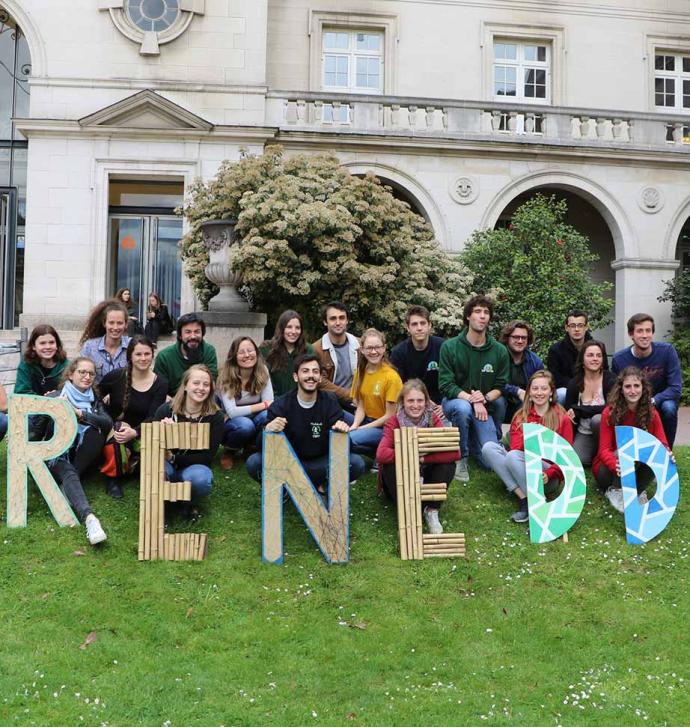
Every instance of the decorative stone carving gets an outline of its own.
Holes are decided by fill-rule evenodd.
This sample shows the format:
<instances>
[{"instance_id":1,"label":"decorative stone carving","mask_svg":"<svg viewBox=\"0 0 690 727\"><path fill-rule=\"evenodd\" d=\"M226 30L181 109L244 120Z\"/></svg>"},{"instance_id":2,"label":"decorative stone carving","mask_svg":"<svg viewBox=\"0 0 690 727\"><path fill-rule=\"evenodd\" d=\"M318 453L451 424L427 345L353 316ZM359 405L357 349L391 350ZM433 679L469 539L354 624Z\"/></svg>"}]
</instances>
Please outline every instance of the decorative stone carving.
<instances>
[{"instance_id":1,"label":"decorative stone carving","mask_svg":"<svg viewBox=\"0 0 690 727\"><path fill-rule=\"evenodd\" d=\"M205 0L98 0L98 10L108 10L113 23L121 33L131 40L140 44L140 54L146 56L160 55L159 45L173 41L187 30L195 14L204 15Z\"/></svg>"},{"instance_id":2,"label":"decorative stone carving","mask_svg":"<svg viewBox=\"0 0 690 727\"><path fill-rule=\"evenodd\" d=\"M659 212L664 207L664 198L662 193L658 188L650 186L642 188L638 195L638 204L643 211L651 214Z\"/></svg>"},{"instance_id":3,"label":"decorative stone carving","mask_svg":"<svg viewBox=\"0 0 690 727\"><path fill-rule=\"evenodd\" d=\"M477 181L473 178L463 176L452 181L449 187L450 196L459 204L469 204L475 201L479 193L479 186Z\"/></svg>"}]
</instances>

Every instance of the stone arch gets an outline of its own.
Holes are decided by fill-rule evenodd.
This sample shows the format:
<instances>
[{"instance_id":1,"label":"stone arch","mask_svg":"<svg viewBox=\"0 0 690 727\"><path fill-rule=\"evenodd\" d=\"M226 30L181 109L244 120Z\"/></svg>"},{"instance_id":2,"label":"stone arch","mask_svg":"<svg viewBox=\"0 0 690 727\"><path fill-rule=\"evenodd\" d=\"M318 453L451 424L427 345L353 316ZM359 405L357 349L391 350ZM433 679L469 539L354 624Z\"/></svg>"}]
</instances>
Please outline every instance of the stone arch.
<instances>
[{"instance_id":1,"label":"stone arch","mask_svg":"<svg viewBox=\"0 0 690 727\"><path fill-rule=\"evenodd\" d=\"M580 175L569 171L550 170L548 171L531 173L506 185L494 198L487 208L482 220L482 228L494 228L502 212L514 198L525 192L538 188L548 187L557 188L572 192L590 203L599 213L608 225L614 245L616 259L638 256L637 238L626 214L618 203L603 187Z\"/></svg>"},{"instance_id":2,"label":"stone arch","mask_svg":"<svg viewBox=\"0 0 690 727\"><path fill-rule=\"evenodd\" d=\"M433 230L435 236L442 247L447 248L449 243L445 221L435 201L422 185L410 175L392 166L376 162L347 162L341 165L353 174L360 174L373 173L384 183L402 192L404 197L408 197L412 207L427 220Z\"/></svg>"},{"instance_id":3,"label":"stone arch","mask_svg":"<svg viewBox=\"0 0 690 727\"><path fill-rule=\"evenodd\" d=\"M612 270L614 259L629 257L636 248L631 246L631 233L625 215L614 200L596 184L578 175L566 172L533 173L505 187L495 198L485 213L482 226L486 228L492 228L509 218L520 203L535 193L548 194L552 192L568 201L568 222L589 237L592 250L600 256L592 271L593 279L611 282L614 287L612 292L616 301L616 319L620 318L620 297L616 293L620 282L618 270ZM596 332L597 337L604 341L609 349L614 350L618 343L616 336L618 332L613 323Z\"/></svg>"},{"instance_id":4,"label":"stone arch","mask_svg":"<svg viewBox=\"0 0 690 727\"><path fill-rule=\"evenodd\" d=\"M15 0L2 0L1 5L17 24L21 30L25 38L29 48L31 63L31 77L42 77L46 75L47 71L47 65L45 49L45 44L38 28L32 17L22 6L23 5Z\"/></svg>"},{"instance_id":5,"label":"stone arch","mask_svg":"<svg viewBox=\"0 0 690 727\"><path fill-rule=\"evenodd\" d=\"M690 196L688 196L679 207L675 213L667 229L662 251L663 258L671 261L677 259L677 250L680 236L690 217Z\"/></svg>"}]
</instances>

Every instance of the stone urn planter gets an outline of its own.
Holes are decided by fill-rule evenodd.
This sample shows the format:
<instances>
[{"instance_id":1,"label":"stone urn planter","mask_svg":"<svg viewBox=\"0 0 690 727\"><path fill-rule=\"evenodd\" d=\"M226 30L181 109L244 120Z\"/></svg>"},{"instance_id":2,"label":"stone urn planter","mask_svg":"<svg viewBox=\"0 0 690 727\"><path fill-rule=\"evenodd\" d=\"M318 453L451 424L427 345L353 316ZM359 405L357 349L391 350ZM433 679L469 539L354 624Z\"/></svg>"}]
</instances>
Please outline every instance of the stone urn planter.
<instances>
[{"instance_id":1,"label":"stone urn planter","mask_svg":"<svg viewBox=\"0 0 690 727\"><path fill-rule=\"evenodd\" d=\"M232 245L236 242L235 231L236 219L205 221L200 225L205 242L209 250L209 263L204 270L208 279L217 285L220 289L219 293L209 301L209 310L220 312L249 312L249 304L238 294L237 287L242 284L240 276L233 272L230 261L230 253Z\"/></svg>"}]
</instances>

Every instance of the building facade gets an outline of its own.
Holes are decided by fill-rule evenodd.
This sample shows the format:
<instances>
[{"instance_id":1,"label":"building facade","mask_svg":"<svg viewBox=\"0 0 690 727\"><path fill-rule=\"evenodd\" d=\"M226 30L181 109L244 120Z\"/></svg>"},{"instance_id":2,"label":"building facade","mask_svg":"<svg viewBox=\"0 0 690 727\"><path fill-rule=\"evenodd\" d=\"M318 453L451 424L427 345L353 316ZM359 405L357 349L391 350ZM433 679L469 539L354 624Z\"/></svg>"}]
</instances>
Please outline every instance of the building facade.
<instances>
[{"instance_id":1,"label":"building facade","mask_svg":"<svg viewBox=\"0 0 690 727\"><path fill-rule=\"evenodd\" d=\"M243 149L258 153L269 143L280 142L289 153L334 150L352 173L374 172L428 219L443 247L458 252L474 229L502 224L520 201L540 190L568 199L571 223L588 235L601 260L593 274L614 284L616 325L601 333L611 346L625 343L625 318L643 309L656 316L661 334L670 328L670 311L656 299L690 248L690 8L684 0L612 0L608 3L484 0L72 0L69 10L47 0L1 1L0 52L12 103L3 100L0 200L3 326L51 321L63 328L80 327L88 307L125 285L142 301L156 288L177 312L194 308L193 294L182 274L176 245L185 223L173 213L194 177L212 177L222 159L237 159Z\"/></svg>"}]
</instances>

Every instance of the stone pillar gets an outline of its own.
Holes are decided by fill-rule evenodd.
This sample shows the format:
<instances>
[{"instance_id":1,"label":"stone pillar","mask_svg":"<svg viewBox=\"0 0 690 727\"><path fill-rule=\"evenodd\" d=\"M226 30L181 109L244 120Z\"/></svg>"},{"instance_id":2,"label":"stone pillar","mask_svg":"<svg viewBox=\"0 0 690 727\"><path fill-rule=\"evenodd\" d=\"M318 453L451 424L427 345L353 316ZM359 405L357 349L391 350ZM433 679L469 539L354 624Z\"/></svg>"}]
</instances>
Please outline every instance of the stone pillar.
<instances>
[{"instance_id":1,"label":"stone pillar","mask_svg":"<svg viewBox=\"0 0 690 727\"><path fill-rule=\"evenodd\" d=\"M664 288L664 282L672 279L679 264L676 260L637 258L621 258L613 261L611 265L616 274L615 323L616 329L615 333L616 351L629 343L626 324L632 314L643 312L652 315L655 320L656 339L666 338L671 330L671 304L657 301Z\"/></svg>"}]
</instances>

